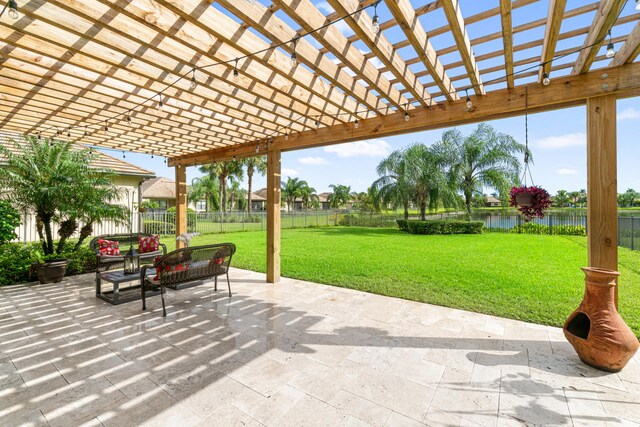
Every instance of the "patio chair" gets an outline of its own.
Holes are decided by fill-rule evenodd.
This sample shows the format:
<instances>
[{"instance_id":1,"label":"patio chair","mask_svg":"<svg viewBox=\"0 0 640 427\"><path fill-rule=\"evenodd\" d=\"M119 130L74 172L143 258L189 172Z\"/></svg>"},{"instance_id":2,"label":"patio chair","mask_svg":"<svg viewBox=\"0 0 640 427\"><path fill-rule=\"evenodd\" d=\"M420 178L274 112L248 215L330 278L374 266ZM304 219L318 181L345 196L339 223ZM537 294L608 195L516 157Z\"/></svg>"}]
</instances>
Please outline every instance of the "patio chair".
<instances>
[{"instance_id":1,"label":"patio chair","mask_svg":"<svg viewBox=\"0 0 640 427\"><path fill-rule=\"evenodd\" d=\"M188 247L176 250L157 258L153 265L146 265L141 268L140 276L142 299L142 309L146 311L146 302L145 295L146 291L160 291L163 310L163 317L166 317L165 295L165 288L171 288L177 290L203 283L204 279L214 279L214 290L217 291L217 277L226 275L230 298L232 296L229 277L229 269L232 257L236 250L236 245L229 243L208 245Z\"/></svg>"},{"instance_id":2,"label":"patio chair","mask_svg":"<svg viewBox=\"0 0 640 427\"><path fill-rule=\"evenodd\" d=\"M131 246L137 251L139 242L139 237L151 237L151 234L139 233L128 233L124 234L120 234L102 235L94 237L89 244L90 248L96 253L97 261L97 273L116 268L121 268L124 264L124 256ZM120 255L106 255L100 253L98 240L105 240L119 242ZM152 262L157 256L167 254L167 249L165 244L160 243L157 251L143 253L139 254L140 264Z\"/></svg>"}]
</instances>

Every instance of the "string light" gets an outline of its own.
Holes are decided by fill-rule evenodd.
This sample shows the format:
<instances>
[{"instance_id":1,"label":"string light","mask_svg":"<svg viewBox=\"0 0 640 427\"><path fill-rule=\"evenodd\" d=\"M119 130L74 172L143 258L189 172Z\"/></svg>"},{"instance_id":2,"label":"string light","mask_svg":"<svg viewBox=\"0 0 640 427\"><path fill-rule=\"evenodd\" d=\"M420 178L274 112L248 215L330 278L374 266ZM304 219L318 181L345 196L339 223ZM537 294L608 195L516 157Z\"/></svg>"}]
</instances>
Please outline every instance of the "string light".
<instances>
[{"instance_id":1,"label":"string light","mask_svg":"<svg viewBox=\"0 0 640 427\"><path fill-rule=\"evenodd\" d=\"M8 10L8 16L13 19L17 19L19 17L17 1L15 0L9 0L5 5L1 12L0 13L0 17L4 14L5 10L9 9Z\"/></svg>"},{"instance_id":2,"label":"string light","mask_svg":"<svg viewBox=\"0 0 640 427\"><path fill-rule=\"evenodd\" d=\"M471 110L473 108L473 104L468 94L468 90L465 90L466 96L466 104L467 110Z\"/></svg>"},{"instance_id":3,"label":"string light","mask_svg":"<svg viewBox=\"0 0 640 427\"><path fill-rule=\"evenodd\" d=\"M287 142L289 139L289 132L286 132L284 137Z\"/></svg>"},{"instance_id":4,"label":"string light","mask_svg":"<svg viewBox=\"0 0 640 427\"><path fill-rule=\"evenodd\" d=\"M154 157L154 152L152 149L151 156L152 160Z\"/></svg>"},{"instance_id":5,"label":"string light","mask_svg":"<svg viewBox=\"0 0 640 427\"><path fill-rule=\"evenodd\" d=\"M125 152L123 149L122 154L123 159L126 158Z\"/></svg>"},{"instance_id":6,"label":"string light","mask_svg":"<svg viewBox=\"0 0 640 427\"><path fill-rule=\"evenodd\" d=\"M37 139L40 140L41 140L41 131L38 131L37 134Z\"/></svg>"},{"instance_id":7,"label":"string light","mask_svg":"<svg viewBox=\"0 0 640 427\"><path fill-rule=\"evenodd\" d=\"M292 46L291 63L291 67L294 68L298 65L297 58L296 47L298 38L294 38L292 41Z\"/></svg>"},{"instance_id":8,"label":"string light","mask_svg":"<svg viewBox=\"0 0 640 427\"><path fill-rule=\"evenodd\" d=\"M375 2L374 7L374 15L372 23L372 31L374 35L379 34L380 30L379 18L377 14L377 8L379 1L379 0Z\"/></svg>"},{"instance_id":9,"label":"string light","mask_svg":"<svg viewBox=\"0 0 640 427\"><path fill-rule=\"evenodd\" d=\"M190 87L192 90L196 88L197 84L196 76L195 75L196 70L197 69L193 68L192 73L192 75L190 83Z\"/></svg>"},{"instance_id":10,"label":"string light","mask_svg":"<svg viewBox=\"0 0 640 427\"><path fill-rule=\"evenodd\" d=\"M167 158L165 156L164 160L164 164L168 163L167 162Z\"/></svg>"},{"instance_id":11,"label":"string light","mask_svg":"<svg viewBox=\"0 0 640 427\"><path fill-rule=\"evenodd\" d=\"M635 0L635 9L636 11L640 11L640 0Z\"/></svg>"},{"instance_id":12,"label":"string light","mask_svg":"<svg viewBox=\"0 0 640 427\"><path fill-rule=\"evenodd\" d=\"M71 138L71 128L70 126L67 130L67 137L70 138Z\"/></svg>"},{"instance_id":13,"label":"string light","mask_svg":"<svg viewBox=\"0 0 640 427\"><path fill-rule=\"evenodd\" d=\"M607 45L607 47L606 58L610 59L614 57L615 55L616 54L614 45L612 41L611 30L609 30L608 33L609 38L609 42Z\"/></svg>"},{"instance_id":14,"label":"string light","mask_svg":"<svg viewBox=\"0 0 640 427\"><path fill-rule=\"evenodd\" d=\"M56 128L56 135L59 136L63 133L62 132L61 130Z\"/></svg>"},{"instance_id":15,"label":"string light","mask_svg":"<svg viewBox=\"0 0 640 427\"><path fill-rule=\"evenodd\" d=\"M259 142L256 146L256 153L259 153L260 151L260 147Z\"/></svg>"},{"instance_id":16,"label":"string light","mask_svg":"<svg viewBox=\"0 0 640 427\"><path fill-rule=\"evenodd\" d=\"M405 107L404 117L404 121L408 122L410 120L410 116L408 112L408 108L409 104L407 102L407 105Z\"/></svg>"},{"instance_id":17,"label":"string light","mask_svg":"<svg viewBox=\"0 0 640 427\"><path fill-rule=\"evenodd\" d=\"M320 124L320 123L317 119L315 122L315 127L318 128L319 128Z\"/></svg>"},{"instance_id":18,"label":"string light","mask_svg":"<svg viewBox=\"0 0 640 427\"><path fill-rule=\"evenodd\" d=\"M550 78L548 74L548 73L544 72L542 76L542 82L544 86L548 86L550 83Z\"/></svg>"},{"instance_id":19,"label":"string light","mask_svg":"<svg viewBox=\"0 0 640 427\"><path fill-rule=\"evenodd\" d=\"M129 114L127 114L126 119L127 123L130 124L132 123L132 120Z\"/></svg>"},{"instance_id":20,"label":"string light","mask_svg":"<svg viewBox=\"0 0 640 427\"><path fill-rule=\"evenodd\" d=\"M157 109L161 112L163 111L164 105L162 97L162 94L158 94L159 100L157 107Z\"/></svg>"},{"instance_id":21,"label":"string light","mask_svg":"<svg viewBox=\"0 0 640 427\"><path fill-rule=\"evenodd\" d=\"M233 80L236 82L238 82L239 78L238 64L238 60L236 57L235 62L235 64L233 72Z\"/></svg>"},{"instance_id":22,"label":"string light","mask_svg":"<svg viewBox=\"0 0 640 427\"><path fill-rule=\"evenodd\" d=\"M108 122L105 122L104 131L107 136L109 133Z\"/></svg>"},{"instance_id":23,"label":"string light","mask_svg":"<svg viewBox=\"0 0 640 427\"><path fill-rule=\"evenodd\" d=\"M357 117L354 122L354 127L355 129L359 128L359 121Z\"/></svg>"},{"instance_id":24,"label":"string light","mask_svg":"<svg viewBox=\"0 0 640 427\"><path fill-rule=\"evenodd\" d=\"M86 126L85 124L84 137L88 137L89 136L87 124Z\"/></svg>"}]
</instances>

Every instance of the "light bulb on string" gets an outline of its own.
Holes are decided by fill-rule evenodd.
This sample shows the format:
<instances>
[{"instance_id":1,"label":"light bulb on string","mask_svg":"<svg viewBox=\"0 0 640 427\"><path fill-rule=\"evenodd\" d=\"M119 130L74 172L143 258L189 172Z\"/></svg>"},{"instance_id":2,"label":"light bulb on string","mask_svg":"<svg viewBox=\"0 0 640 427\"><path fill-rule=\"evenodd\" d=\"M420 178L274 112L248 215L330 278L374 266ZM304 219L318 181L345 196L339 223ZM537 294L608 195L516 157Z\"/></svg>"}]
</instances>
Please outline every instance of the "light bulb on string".
<instances>
[{"instance_id":1,"label":"light bulb on string","mask_svg":"<svg viewBox=\"0 0 640 427\"><path fill-rule=\"evenodd\" d=\"M359 121L357 117L354 122L354 128L357 129L359 128Z\"/></svg>"},{"instance_id":2,"label":"light bulb on string","mask_svg":"<svg viewBox=\"0 0 640 427\"><path fill-rule=\"evenodd\" d=\"M374 35L378 34L380 30L380 27L379 18L377 14L377 8L379 1L375 1L377 2L374 5L374 16L372 22L372 31Z\"/></svg>"},{"instance_id":3,"label":"light bulb on string","mask_svg":"<svg viewBox=\"0 0 640 427\"><path fill-rule=\"evenodd\" d=\"M259 142L256 146L256 153L259 153L260 151L260 147Z\"/></svg>"},{"instance_id":4,"label":"light bulb on string","mask_svg":"<svg viewBox=\"0 0 640 427\"><path fill-rule=\"evenodd\" d=\"M233 80L236 82L238 82L239 78L238 63L238 59L236 59L235 62L235 64L233 72Z\"/></svg>"},{"instance_id":5,"label":"light bulb on string","mask_svg":"<svg viewBox=\"0 0 640 427\"><path fill-rule=\"evenodd\" d=\"M285 140L288 141L289 139L289 132L286 132L284 136Z\"/></svg>"},{"instance_id":6,"label":"light bulb on string","mask_svg":"<svg viewBox=\"0 0 640 427\"><path fill-rule=\"evenodd\" d=\"M152 160L154 157L154 152L152 149L151 156Z\"/></svg>"},{"instance_id":7,"label":"light bulb on string","mask_svg":"<svg viewBox=\"0 0 640 427\"><path fill-rule=\"evenodd\" d=\"M612 41L611 30L608 31L609 38L609 42L607 45L607 47L606 58L610 59L614 57L616 53L615 51L615 47Z\"/></svg>"},{"instance_id":8,"label":"light bulb on string","mask_svg":"<svg viewBox=\"0 0 640 427\"><path fill-rule=\"evenodd\" d=\"M17 8L18 9L17 1L15 0L9 0L8 3L8 16L13 19L18 19L19 16Z\"/></svg>"},{"instance_id":9,"label":"light bulb on string","mask_svg":"<svg viewBox=\"0 0 640 427\"><path fill-rule=\"evenodd\" d=\"M127 114L126 119L127 123L130 124L132 123L132 120L129 114Z\"/></svg>"},{"instance_id":10,"label":"light bulb on string","mask_svg":"<svg viewBox=\"0 0 640 427\"><path fill-rule=\"evenodd\" d=\"M466 104L467 110L471 110L473 108L473 104L468 94L468 92L469 91L465 90L466 96Z\"/></svg>"},{"instance_id":11,"label":"light bulb on string","mask_svg":"<svg viewBox=\"0 0 640 427\"><path fill-rule=\"evenodd\" d=\"M167 162L167 158L165 156L164 160L164 164L168 163Z\"/></svg>"},{"instance_id":12,"label":"light bulb on string","mask_svg":"<svg viewBox=\"0 0 640 427\"><path fill-rule=\"evenodd\" d=\"M640 0L635 0L635 9L636 11L640 11Z\"/></svg>"},{"instance_id":13,"label":"light bulb on string","mask_svg":"<svg viewBox=\"0 0 640 427\"><path fill-rule=\"evenodd\" d=\"M85 124L84 137L88 137L89 136L87 124L86 126Z\"/></svg>"},{"instance_id":14,"label":"light bulb on string","mask_svg":"<svg viewBox=\"0 0 640 427\"><path fill-rule=\"evenodd\" d=\"M320 122L317 120L315 120L315 127L318 128L320 127Z\"/></svg>"},{"instance_id":15,"label":"light bulb on string","mask_svg":"<svg viewBox=\"0 0 640 427\"><path fill-rule=\"evenodd\" d=\"M294 38L292 41L292 50L290 64L291 62L291 67L294 68L298 65L297 58L296 48L297 42L297 38Z\"/></svg>"},{"instance_id":16,"label":"light bulb on string","mask_svg":"<svg viewBox=\"0 0 640 427\"><path fill-rule=\"evenodd\" d=\"M158 97L159 97L159 101L157 105L157 107L158 111L162 112L164 107L163 99L162 98L162 94L159 94Z\"/></svg>"},{"instance_id":17,"label":"light bulb on string","mask_svg":"<svg viewBox=\"0 0 640 427\"><path fill-rule=\"evenodd\" d=\"M104 128L103 128L106 135L109 135L109 132L108 123L105 123L105 124Z\"/></svg>"},{"instance_id":18,"label":"light bulb on string","mask_svg":"<svg viewBox=\"0 0 640 427\"><path fill-rule=\"evenodd\" d=\"M195 75L196 70L194 67L192 70L192 76L190 82L190 87L192 90L196 88L197 84L196 76Z\"/></svg>"},{"instance_id":19,"label":"light bulb on string","mask_svg":"<svg viewBox=\"0 0 640 427\"><path fill-rule=\"evenodd\" d=\"M71 138L71 130L70 126L67 130L67 137L70 138Z\"/></svg>"},{"instance_id":20,"label":"light bulb on string","mask_svg":"<svg viewBox=\"0 0 640 427\"><path fill-rule=\"evenodd\" d=\"M544 86L548 86L550 83L551 82L548 73L544 72L542 76L543 77L542 82Z\"/></svg>"},{"instance_id":21,"label":"light bulb on string","mask_svg":"<svg viewBox=\"0 0 640 427\"><path fill-rule=\"evenodd\" d=\"M125 152L123 149L122 154L123 159L127 158L126 157Z\"/></svg>"},{"instance_id":22,"label":"light bulb on string","mask_svg":"<svg viewBox=\"0 0 640 427\"><path fill-rule=\"evenodd\" d=\"M37 139L40 140L41 140L41 131L38 131L37 134Z\"/></svg>"}]
</instances>

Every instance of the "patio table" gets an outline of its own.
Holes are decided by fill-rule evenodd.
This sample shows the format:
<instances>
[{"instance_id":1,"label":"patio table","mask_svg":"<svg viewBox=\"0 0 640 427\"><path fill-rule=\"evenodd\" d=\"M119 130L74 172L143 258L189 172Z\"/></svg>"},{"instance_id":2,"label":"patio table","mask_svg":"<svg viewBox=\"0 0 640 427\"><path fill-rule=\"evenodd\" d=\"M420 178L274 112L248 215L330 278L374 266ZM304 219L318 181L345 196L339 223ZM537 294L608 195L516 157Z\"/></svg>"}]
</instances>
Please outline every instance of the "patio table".
<instances>
[{"instance_id":1,"label":"patio table","mask_svg":"<svg viewBox=\"0 0 640 427\"><path fill-rule=\"evenodd\" d=\"M141 299L140 282L140 274L125 274L123 270L107 270L107 271L96 273L96 297L106 301L114 305L135 301ZM102 281L111 283L114 286L112 290L102 291ZM159 294L159 292L147 291L147 295L151 296ZM148 269L147 272L150 275L155 275L155 269ZM120 284L132 284L121 289Z\"/></svg>"}]
</instances>

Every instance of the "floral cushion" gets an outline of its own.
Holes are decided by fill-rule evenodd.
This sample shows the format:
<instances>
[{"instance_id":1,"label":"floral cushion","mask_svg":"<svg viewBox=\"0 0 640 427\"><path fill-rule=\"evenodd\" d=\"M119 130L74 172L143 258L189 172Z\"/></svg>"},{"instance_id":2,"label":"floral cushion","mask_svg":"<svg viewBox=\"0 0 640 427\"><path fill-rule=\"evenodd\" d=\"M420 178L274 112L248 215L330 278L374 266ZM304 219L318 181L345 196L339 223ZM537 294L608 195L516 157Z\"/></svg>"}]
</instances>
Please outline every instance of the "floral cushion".
<instances>
[{"instance_id":1,"label":"floral cushion","mask_svg":"<svg viewBox=\"0 0 640 427\"><path fill-rule=\"evenodd\" d=\"M149 237L142 236L138 236L139 248L138 252L142 254L142 253L146 253L153 252L157 251L159 247L159 234L154 236L147 236Z\"/></svg>"},{"instance_id":2,"label":"floral cushion","mask_svg":"<svg viewBox=\"0 0 640 427\"><path fill-rule=\"evenodd\" d=\"M120 242L101 239L99 239L98 244L100 255L103 255L120 256L119 243Z\"/></svg>"}]
</instances>

